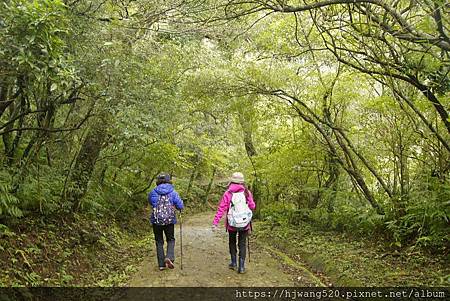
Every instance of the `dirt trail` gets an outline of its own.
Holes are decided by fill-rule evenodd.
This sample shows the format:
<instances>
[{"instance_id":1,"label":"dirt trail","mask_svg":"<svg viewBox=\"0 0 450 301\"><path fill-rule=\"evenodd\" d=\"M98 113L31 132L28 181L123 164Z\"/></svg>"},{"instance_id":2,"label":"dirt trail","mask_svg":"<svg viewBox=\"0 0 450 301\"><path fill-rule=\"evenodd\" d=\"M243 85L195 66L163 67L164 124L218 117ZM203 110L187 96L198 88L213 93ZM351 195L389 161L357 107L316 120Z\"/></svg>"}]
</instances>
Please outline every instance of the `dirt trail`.
<instances>
[{"instance_id":1,"label":"dirt trail","mask_svg":"<svg viewBox=\"0 0 450 301\"><path fill-rule=\"evenodd\" d=\"M179 225L176 225L176 269L159 271L157 267L155 249L154 245L151 246L151 253L143 262L140 269L128 284L132 287L162 287L166 286L189 287L237 287L242 286L246 287L299 286L307 286L315 282L303 273L297 273L295 267L288 267L280 258L261 247L256 247L255 238L251 238L251 262L246 261L246 274L240 274L228 268L229 259L228 244L228 235L225 231L223 226L219 226L219 231L213 232L211 228L211 222L213 218L213 213L194 215L183 221L183 270L180 269L180 252Z\"/></svg>"}]
</instances>

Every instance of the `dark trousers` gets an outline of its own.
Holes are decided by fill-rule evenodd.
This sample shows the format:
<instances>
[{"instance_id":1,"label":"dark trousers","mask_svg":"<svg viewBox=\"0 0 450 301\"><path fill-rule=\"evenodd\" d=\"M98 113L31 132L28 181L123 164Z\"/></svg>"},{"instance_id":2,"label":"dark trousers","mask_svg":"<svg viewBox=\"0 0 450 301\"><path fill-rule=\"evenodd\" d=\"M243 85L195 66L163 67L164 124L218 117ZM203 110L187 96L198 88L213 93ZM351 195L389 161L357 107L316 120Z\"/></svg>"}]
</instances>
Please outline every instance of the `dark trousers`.
<instances>
[{"instance_id":1,"label":"dark trousers","mask_svg":"<svg viewBox=\"0 0 450 301\"><path fill-rule=\"evenodd\" d=\"M236 240L238 237L239 257L240 258L244 260L245 260L246 254L246 242L248 231L228 231L229 235L229 246L230 254L232 257L236 257L237 251L236 244Z\"/></svg>"},{"instance_id":2,"label":"dark trousers","mask_svg":"<svg viewBox=\"0 0 450 301\"><path fill-rule=\"evenodd\" d=\"M174 224L164 225L164 226L153 224L152 228L154 233L157 253L157 258L159 267L165 267L164 259L167 257L174 263L175 257L174 253L175 243L174 228ZM163 232L166 238L167 244L167 255L164 254L164 243Z\"/></svg>"}]
</instances>

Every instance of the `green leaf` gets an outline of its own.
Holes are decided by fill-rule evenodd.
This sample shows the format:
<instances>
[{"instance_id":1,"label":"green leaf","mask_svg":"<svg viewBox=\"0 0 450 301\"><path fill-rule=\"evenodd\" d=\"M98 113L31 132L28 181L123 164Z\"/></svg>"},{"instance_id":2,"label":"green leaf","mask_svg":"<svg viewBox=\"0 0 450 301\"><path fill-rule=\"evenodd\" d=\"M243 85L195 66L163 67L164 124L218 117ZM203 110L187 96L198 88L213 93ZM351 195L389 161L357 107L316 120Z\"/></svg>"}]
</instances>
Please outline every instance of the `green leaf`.
<instances>
[{"instance_id":1,"label":"green leaf","mask_svg":"<svg viewBox=\"0 0 450 301\"><path fill-rule=\"evenodd\" d=\"M55 91L58 87L58 84L56 83L52 83L50 89L51 92Z\"/></svg>"}]
</instances>

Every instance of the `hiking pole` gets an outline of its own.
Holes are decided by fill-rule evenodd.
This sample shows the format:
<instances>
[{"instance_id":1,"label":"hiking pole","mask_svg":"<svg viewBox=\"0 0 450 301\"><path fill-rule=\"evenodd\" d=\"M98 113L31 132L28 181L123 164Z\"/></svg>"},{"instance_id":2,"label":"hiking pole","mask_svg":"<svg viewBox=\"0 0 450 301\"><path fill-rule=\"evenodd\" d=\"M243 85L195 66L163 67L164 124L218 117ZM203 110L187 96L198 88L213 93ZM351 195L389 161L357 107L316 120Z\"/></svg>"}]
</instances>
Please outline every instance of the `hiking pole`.
<instances>
[{"instance_id":1,"label":"hiking pole","mask_svg":"<svg viewBox=\"0 0 450 301\"><path fill-rule=\"evenodd\" d=\"M180 265L182 271L183 269L183 252L182 235L182 214L180 210L180 249L181 253L180 260Z\"/></svg>"},{"instance_id":2,"label":"hiking pole","mask_svg":"<svg viewBox=\"0 0 450 301\"><path fill-rule=\"evenodd\" d=\"M247 240L248 254L248 261L250 264L250 236L249 234L247 238L248 242Z\"/></svg>"},{"instance_id":3,"label":"hiking pole","mask_svg":"<svg viewBox=\"0 0 450 301\"><path fill-rule=\"evenodd\" d=\"M250 227L248 231L248 235L247 237L248 243L247 241L248 253L248 260L250 264L250 237L253 230L252 223L250 220Z\"/></svg>"},{"instance_id":4,"label":"hiking pole","mask_svg":"<svg viewBox=\"0 0 450 301\"><path fill-rule=\"evenodd\" d=\"M248 229L247 243L248 253L248 262L250 262L250 237L253 231L253 225L251 221L250 222L250 229Z\"/></svg>"}]
</instances>

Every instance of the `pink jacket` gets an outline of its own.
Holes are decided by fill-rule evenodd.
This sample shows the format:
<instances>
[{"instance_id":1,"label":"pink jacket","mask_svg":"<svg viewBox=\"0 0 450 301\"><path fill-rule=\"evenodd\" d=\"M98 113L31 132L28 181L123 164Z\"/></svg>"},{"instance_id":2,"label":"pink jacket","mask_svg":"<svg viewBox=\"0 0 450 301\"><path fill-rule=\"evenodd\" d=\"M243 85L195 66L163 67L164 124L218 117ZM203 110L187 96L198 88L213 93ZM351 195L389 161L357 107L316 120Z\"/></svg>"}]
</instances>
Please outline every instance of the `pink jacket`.
<instances>
[{"instance_id":1,"label":"pink jacket","mask_svg":"<svg viewBox=\"0 0 450 301\"><path fill-rule=\"evenodd\" d=\"M218 225L219 222L223 215L228 213L229 208L232 197L232 193L240 192L245 191L245 187L241 184L231 183L228 188L228 189L224 194L220 202L215 216L213 221L213 225ZM250 209L254 210L256 207L252 194L248 189L247 192L247 202ZM228 231L237 231L234 227L228 225L226 217L225 220L225 226ZM250 224L244 229L247 230L250 228Z\"/></svg>"}]
</instances>

